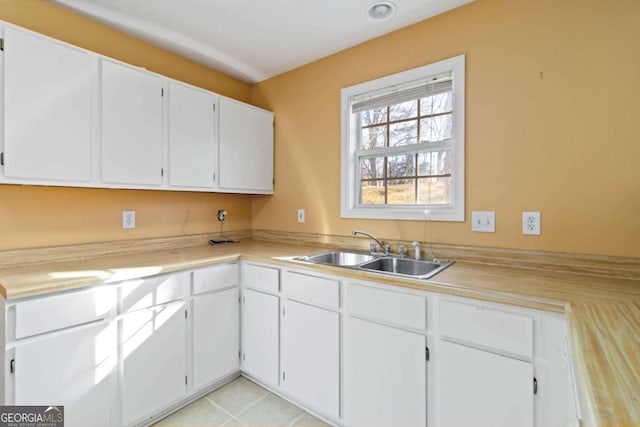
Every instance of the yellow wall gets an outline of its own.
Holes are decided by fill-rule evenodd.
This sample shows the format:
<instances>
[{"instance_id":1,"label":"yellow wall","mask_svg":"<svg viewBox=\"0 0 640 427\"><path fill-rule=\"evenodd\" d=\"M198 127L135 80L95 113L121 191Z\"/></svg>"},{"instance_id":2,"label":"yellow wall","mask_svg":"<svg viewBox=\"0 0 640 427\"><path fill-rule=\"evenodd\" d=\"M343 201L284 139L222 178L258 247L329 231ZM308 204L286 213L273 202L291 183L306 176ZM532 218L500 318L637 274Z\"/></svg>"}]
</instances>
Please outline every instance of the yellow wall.
<instances>
[{"instance_id":1,"label":"yellow wall","mask_svg":"<svg viewBox=\"0 0 640 427\"><path fill-rule=\"evenodd\" d=\"M18 248L167 236L213 232L220 230L215 216L216 210L224 207L229 213L226 230L246 229L251 227L251 196L179 192L86 189L0 185L0 249ZM0 19L67 42L216 92L243 101L250 101L251 86L233 78L131 37L44 0L1 0L0 5ZM136 210L137 229L123 231L121 227L121 210Z\"/></svg>"},{"instance_id":2,"label":"yellow wall","mask_svg":"<svg viewBox=\"0 0 640 427\"><path fill-rule=\"evenodd\" d=\"M253 91L253 102L276 112L276 195L253 201L253 228L348 235L353 228L362 228L385 238L428 240L430 230L433 242L640 257L640 24L640 3L636 0L596 1L570 0L479 0L468 5L257 84ZM466 54L466 223L433 222L430 229L423 221L385 221L340 219L340 88L461 54ZM471 210L496 210L497 230L496 234L471 233L469 219ZM542 211L542 236L521 235L521 211L536 210ZM306 224L296 223L296 208L306 208Z\"/></svg>"}]
</instances>

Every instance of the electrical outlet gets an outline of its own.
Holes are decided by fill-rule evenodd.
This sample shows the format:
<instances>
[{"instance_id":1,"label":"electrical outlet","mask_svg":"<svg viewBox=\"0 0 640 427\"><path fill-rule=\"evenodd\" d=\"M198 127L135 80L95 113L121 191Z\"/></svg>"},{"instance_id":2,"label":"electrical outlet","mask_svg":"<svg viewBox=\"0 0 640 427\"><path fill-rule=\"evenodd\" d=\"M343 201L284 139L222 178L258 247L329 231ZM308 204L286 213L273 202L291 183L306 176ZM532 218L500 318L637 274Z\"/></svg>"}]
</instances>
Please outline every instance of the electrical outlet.
<instances>
[{"instance_id":1,"label":"electrical outlet","mask_svg":"<svg viewBox=\"0 0 640 427\"><path fill-rule=\"evenodd\" d=\"M522 217L522 235L541 235L541 217L540 212L532 211L530 212L523 212Z\"/></svg>"},{"instance_id":2,"label":"electrical outlet","mask_svg":"<svg viewBox=\"0 0 640 427\"><path fill-rule=\"evenodd\" d=\"M125 229L132 229L136 227L135 222L135 211L122 211L122 228Z\"/></svg>"},{"instance_id":3,"label":"electrical outlet","mask_svg":"<svg viewBox=\"0 0 640 427\"><path fill-rule=\"evenodd\" d=\"M225 218L226 218L227 212L226 210L221 209L217 211L217 218L219 222L224 222Z\"/></svg>"},{"instance_id":4,"label":"electrical outlet","mask_svg":"<svg viewBox=\"0 0 640 427\"><path fill-rule=\"evenodd\" d=\"M303 209L298 209L297 213L297 217L298 223L304 223L305 221L305 210Z\"/></svg>"},{"instance_id":5,"label":"electrical outlet","mask_svg":"<svg viewBox=\"0 0 640 427\"><path fill-rule=\"evenodd\" d=\"M472 231L477 232L495 232L495 211L472 211Z\"/></svg>"}]
</instances>

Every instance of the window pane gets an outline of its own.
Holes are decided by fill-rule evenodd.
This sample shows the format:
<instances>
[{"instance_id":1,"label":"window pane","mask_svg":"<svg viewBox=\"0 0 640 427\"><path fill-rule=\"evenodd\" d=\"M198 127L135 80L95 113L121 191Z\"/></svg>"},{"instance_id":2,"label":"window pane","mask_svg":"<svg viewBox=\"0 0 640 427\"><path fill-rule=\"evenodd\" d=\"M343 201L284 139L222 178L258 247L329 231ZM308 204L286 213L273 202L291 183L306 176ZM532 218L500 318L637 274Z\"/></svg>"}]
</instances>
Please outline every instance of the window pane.
<instances>
[{"instance_id":1,"label":"window pane","mask_svg":"<svg viewBox=\"0 0 640 427\"><path fill-rule=\"evenodd\" d=\"M361 148L366 150L378 147L386 147L386 126L377 126L375 127L361 129Z\"/></svg>"},{"instance_id":2,"label":"window pane","mask_svg":"<svg viewBox=\"0 0 640 427\"><path fill-rule=\"evenodd\" d=\"M388 182L388 204L401 204L412 205L416 203L415 189L415 179L405 179L403 180L392 180Z\"/></svg>"},{"instance_id":3,"label":"window pane","mask_svg":"<svg viewBox=\"0 0 640 427\"><path fill-rule=\"evenodd\" d=\"M367 158L360 158L361 174L361 179L373 179L384 178L384 157L371 157Z\"/></svg>"},{"instance_id":4,"label":"window pane","mask_svg":"<svg viewBox=\"0 0 640 427\"><path fill-rule=\"evenodd\" d=\"M418 155L418 175L422 176L429 175L435 175L450 174L452 170L451 166L452 160L450 151L435 151L433 152L420 152Z\"/></svg>"},{"instance_id":5,"label":"window pane","mask_svg":"<svg viewBox=\"0 0 640 427\"><path fill-rule=\"evenodd\" d=\"M361 198L360 203L367 205L381 205L385 204L385 191L384 180L378 181L361 181Z\"/></svg>"},{"instance_id":6,"label":"window pane","mask_svg":"<svg viewBox=\"0 0 640 427\"><path fill-rule=\"evenodd\" d=\"M390 106L390 121L400 120L415 117L417 116L417 100L413 100L404 102Z\"/></svg>"},{"instance_id":7,"label":"window pane","mask_svg":"<svg viewBox=\"0 0 640 427\"><path fill-rule=\"evenodd\" d=\"M448 112L452 110L452 92L450 91L426 97L421 99L420 102L421 115L428 115L441 113Z\"/></svg>"},{"instance_id":8,"label":"window pane","mask_svg":"<svg viewBox=\"0 0 640 427\"><path fill-rule=\"evenodd\" d=\"M402 155L388 156L388 177L415 176L415 154L404 154Z\"/></svg>"},{"instance_id":9,"label":"window pane","mask_svg":"<svg viewBox=\"0 0 640 427\"><path fill-rule=\"evenodd\" d=\"M440 141L452 138L452 114L448 114L444 115L423 119L420 122L420 142L431 142Z\"/></svg>"},{"instance_id":10,"label":"window pane","mask_svg":"<svg viewBox=\"0 0 640 427\"><path fill-rule=\"evenodd\" d=\"M390 137L390 142L389 146L393 147L398 146L404 146L418 143L417 142L417 121L413 120L411 121L391 124L389 129Z\"/></svg>"},{"instance_id":11,"label":"window pane","mask_svg":"<svg viewBox=\"0 0 640 427\"><path fill-rule=\"evenodd\" d=\"M380 107L366 110L361 113L362 122L362 126L367 126L367 125L383 123L387 121L387 107Z\"/></svg>"},{"instance_id":12,"label":"window pane","mask_svg":"<svg viewBox=\"0 0 640 427\"><path fill-rule=\"evenodd\" d=\"M439 205L451 204L451 177L440 177L438 178L422 178L418 179L418 204Z\"/></svg>"}]
</instances>

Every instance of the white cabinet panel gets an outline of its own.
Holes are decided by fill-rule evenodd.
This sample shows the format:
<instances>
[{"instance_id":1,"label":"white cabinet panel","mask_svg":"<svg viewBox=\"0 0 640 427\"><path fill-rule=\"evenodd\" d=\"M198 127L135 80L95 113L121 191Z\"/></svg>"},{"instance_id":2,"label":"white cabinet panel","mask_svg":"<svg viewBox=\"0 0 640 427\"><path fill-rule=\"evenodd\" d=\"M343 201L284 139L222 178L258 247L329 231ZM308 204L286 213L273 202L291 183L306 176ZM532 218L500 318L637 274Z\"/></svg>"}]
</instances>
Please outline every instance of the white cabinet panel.
<instances>
[{"instance_id":1,"label":"white cabinet panel","mask_svg":"<svg viewBox=\"0 0 640 427\"><path fill-rule=\"evenodd\" d=\"M122 346L123 368L122 398L123 424L127 425L165 407L185 395L186 349L186 335L185 302L178 301L126 314L122 319Z\"/></svg>"},{"instance_id":2,"label":"white cabinet panel","mask_svg":"<svg viewBox=\"0 0 640 427\"><path fill-rule=\"evenodd\" d=\"M534 427L533 370L532 364L442 340L438 359L439 371L437 398L440 403L440 427L462 427L466 426L483 427Z\"/></svg>"},{"instance_id":3,"label":"white cabinet panel","mask_svg":"<svg viewBox=\"0 0 640 427\"><path fill-rule=\"evenodd\" d=\"M290 395L322 414L335 419L339 418L340 375L339 360L340 354L339 339L340 317L337 313L288 300L286 304L283 319L282 356L282 367L283 373L282 388Z\"/></svg>"},{"instance_id":4,"label":"white cabinet panel","mask_svg":"<svg viewBox=\"0 0 640 427\"><path fill-rule=\"evenodd\" d=\"M234 263L230 264L223 264L206 267L194 271L193 284L193 291L194 295L207 292L238 285L240 281L240 267L238 263Z\"/></svg>"},{"instance_id":5,"label":"white cabinet panel","mask_svg":"<svg viewBox=\"0 0 640 427\"><path fill-rule=\"evenodd\" d=\"M102 137L102 178L105 183L124 184L161 185L162 145L161 117L162 107L161 93L162 87L160 78L148 72L102 59L101 77Z\"/></svg>"},{"instance_id":6,"label":"white cabinet panel","mask_svg":"<svg viewBox=\"0 0 640 427\"><path fill-rule=\"evenodd\" d=\"M173 186L213 188L216 159L217 114L214 110L217 99L213 93L182 84L174 81L169 81L169 136L169 183Z\"/></svg>"},{"instance_id":7,"label":"white cabinet panel","mask_svg":"<svg viewBox=\"0 0 640 427\"><path fill-rule=\"evenodd\" d=\"M243 355L242 368L251 376L272 386L278 386L279 360L279 301L278 297L244 289L243 302L242 335Z\"/></svg>"},{"instance_id":8,"label":"white cabinet panel","mask_svg":"<svg viewBox=\"0 0 640 427\"><path fill-rule=\"evenodd\" d=\"M106 427L111 425L110 414L115 387L109 382L110 374L116 369L117 359L117 329L114 323L98 323L92 326L71 331L17 345L15 351L16 366L15 377L15 405L65 405L65 426L71 427L102 426Z\"/></svg>"},{"instance_id":9,"label":"white cabinet panel","mask_svg":"<svg viewBox=\"0 0 640 427\"><path fill-rule=\"evenodd\" d=\"M273 113L262 110L227 98L221 97L219 102L220 106L219 119L220 132L219 137L219 152L220 156L219 167L220 178L219 182L220 188L242 192L258 192L269 193L273 191Z\"/></svg>"},{"instance_id":10,"label":"white cabinet panel","mask_svg":"<svg viewBox=\"0 0 640 427\"><path fill-rule=\"evenodd\" d=\"M426 426L426 362L425 354L426 338L421 335L354 318L349 318L346 333L345 380L345 422L351 427L386 427L390 426L421 427Z\"/></svg>"},{"instance_id":11,"label":"white cabinet panel","mask_svg":"<svg viewBox=\"0 0 640 427\"><path fill-rule=\"evenodd\" d=\"M224 291L195 297L193 301L193 337L194 387L199 388L239 369L239 343L240 339L239 322L239 288L234 288Z\"/></svg>"},{"instance_id":12,"label":"white cabinet panel","mask_svg":"<svg viewBox=\"0 0 640 427\"><path fill-rule=\"evenodd\" d=\"M498 310L479 305L467 304L449 301L442 301L440 305L440 321L441 335L453 339L519 355L528 358L533 358L533 320L531 316Z\"/></svg>"},{"instance_id":13,"label":"white cabinet panel","mask_svg":"<svg viewBox=\"0 0 640 427\"><path fill-rule=\"evenodd\" d=\"M189 294L190 277L190 273L185 271L182 271L169 274L154 276L147 278L127 281L121 284L121 309L123 312L132 311L151 307L184 298Z\"/></svg>"},{"instance_id":14,"label":"white cabinet panel","mask_svg":"<svg viewBox=\"0 0 640 427\"><path fill-rule=\"evenodd\" d=\"M417 329L426 329L426 299L422 296L412 295L353 284L349 284L347 287L349 295L348 302L349 313L368 317L386 322Z\"/></svg>"},{"instance_id":15,"label":"white cabinet panel","mask_svg":"<svg viewBox=\"0 0 640 427\"><path fill-rule=\"evenodd\" d=\"M91 87L92 59L89 53L47 38L13 28L5 27L4 32L4 127L5 176L11 178L44 179L83 182L87 182L91 179L90 164L91 130Z\"/></svg>"},{"instance_id":16,"label":"white cabinet panel","mask_svg":"<svg viewBox=\"0 0 640 427\"><path fill-rule=\"evenodd\" d=\"M301 301L333 308L338 308L340 304L340 282L337 280L315 276L308 274L286 271L283 273L282 288L287 297Z\"/></svg>"},{"instance_id":17,"label":"white cabinet panel","mask_svg":"<svg viewBox=\"0 0 640 427\"><path fill-rule=\"evenodd\" d=\"M242 270L242 281L245 286L274 293L279 291L280 287L280 270L275 267L269 267L258 265L248 264L244 263Z\"/></svg>"},{"instance_id":18,"label":"white cabinet panel","mask_svg":"<svg viewBox=\"0 0 640 427\"><path fill-rule=\"evenodd\" d=\"M16 323L15 338L20 339L26 337L95 321L114 314L116 303L116 287L103 287L96 289L92 289L32 299L17 304L15 309Z\"/></svg>"}]
</instances>

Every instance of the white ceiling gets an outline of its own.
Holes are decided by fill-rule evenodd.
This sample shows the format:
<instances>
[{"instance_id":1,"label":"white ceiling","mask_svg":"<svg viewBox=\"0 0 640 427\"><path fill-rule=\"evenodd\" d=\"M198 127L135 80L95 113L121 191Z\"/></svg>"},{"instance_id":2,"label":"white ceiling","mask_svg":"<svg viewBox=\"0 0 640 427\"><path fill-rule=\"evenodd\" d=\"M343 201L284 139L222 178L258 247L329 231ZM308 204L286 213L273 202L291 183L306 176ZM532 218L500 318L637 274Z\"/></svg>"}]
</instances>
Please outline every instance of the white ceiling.
<instances>
[{"instance_id":1,"label":"white ceiling","mask_svg":"<svg viewBox=\"0 0 640 427\"><path fill-rule=\"evenodd\" d=\"M394 15L384 20L374 20L368 17L367 10L374 0L122 0L49 0L73 9L137 37L250 83L258 82L374 38L463 5L474 0L392 0L397 7Z\"/></svg>"}]
</instances>

